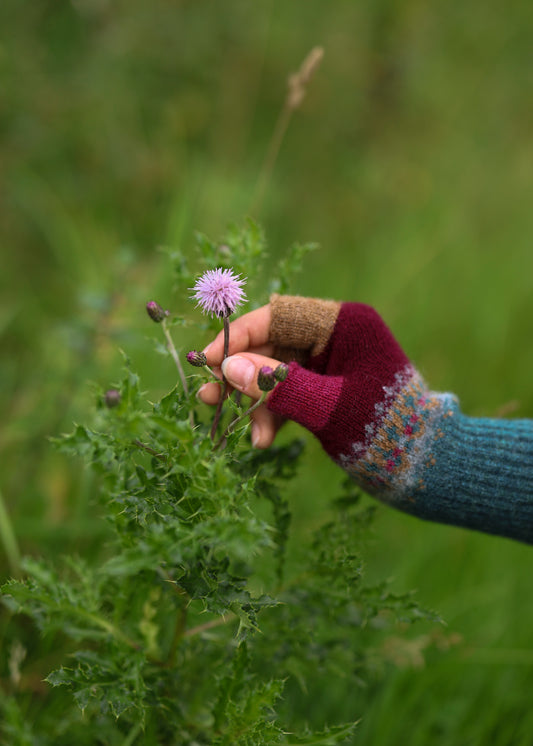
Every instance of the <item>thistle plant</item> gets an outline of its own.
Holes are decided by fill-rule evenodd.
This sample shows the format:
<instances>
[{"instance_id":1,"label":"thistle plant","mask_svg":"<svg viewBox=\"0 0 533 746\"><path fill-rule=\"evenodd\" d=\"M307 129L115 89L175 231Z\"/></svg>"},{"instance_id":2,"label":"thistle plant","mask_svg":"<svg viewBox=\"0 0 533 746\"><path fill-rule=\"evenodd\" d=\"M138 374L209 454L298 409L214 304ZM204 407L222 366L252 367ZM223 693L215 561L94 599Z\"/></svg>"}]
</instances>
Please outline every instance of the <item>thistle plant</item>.
<instances>
[{"instance_id":1,"label":"thistle plant","mask_svg":"<svg viewBox=\"0 0 533 746\"><path fill-rule=\"evenodd\" d=\"M320 526L308 536L292 536L287 487L303 467L304 442L282 435L279 445L262 452L251 447L247 423L249 412L229 396L225 399L230 421L216 441L208 412L194 396L204 379L202 352L183 353L170 334L174 315L152 300L146 311L164 332L167 359L178 366L178 383L154 403L143 393L138 376L127 361L121 380L99 391L90 424L81 424L55 442L60 451L87 463L95 473L94 510L107 528L98 550L85 556L67 556L55 563L32 556L19 560L21 579L8 581L2 588L4 627L10 629L12 642L0 671L0 740L4 743L52 746L96 744L192 746L258 746L269 744L338 744L350 739L360 713L351 694L346 723L325 726L332 719L308 693L318 682L343 676L347 692L375 676L383 635L399 633L395 625L427 617L408 594L395 595L386 583L365 585L360 548L373 516L349 482L337 486ZM228 325L228 318L244 301L244 275L250 287L260 279L265 247L261 230L250 222L240 229L232 228L223 243L226 266L220 266L219 244L199 236L198 247L208 268L193 289L201 310ZM261 400L288 372L285 364L260 373ZM185 298L190 277L184 257L176 252L171 258L176 269L177 293ZM299 246L285 253L283 283L290 282L286 267L298 268L303 248ZM181 356L192 364L189 375L182 373ZM271 287L279 287L279 278L272 277Z\"/></svg>"},{"instance_id":2,"label":"thistle plant","mask_svg":"<svg viewBox=\"0 0 533 746\"><path fill-rule=\"evenodd\" d=\"M194 286L195 293L192 297L197 300L199 305L204 313L213 315L223 319L224 325L224 346L223 359L228 356L230 333L229 317L234 313L235 309L245 301L245 297L242 287L246 282L233 273L231 269L207 270L199 279ZM224 433L215 446L217 449L226 443L226 438L234 429L237 424L251 415L253 411L264 403L267 393L273 390L277 383L285 379L288 372L288 366L282 362L274 371L270 366L265 366L260 369L257 380L258 388L262 391L262 396L244 412L239 414L227 427ZM221 414L223 403L228 391L227 380L222 372L223 391L218 403L211 431L211 438L214 440ZM207 364L206 354L194 350L187 353L186 357L188 362L195 367L204 367L212 374Z\"/></svg>"},{"instance_id":3,"label":"thistle plant","mask_svg":"<svg viewBox=\"0 0 533 746\"><path fill-rule=\"evenodd\" d=\"M229 347L229 318L241 304L245 302L246 298L242 286L246 283L229 268L218 268L214 270L207 270L197 281L193 289L195 292L192 298L198 300L198 305L205 314L218 317L223 320L224 336L224 360L227 356ZM222 410L223 402L227 395L228 387L226 378L222 374L223 390L214 417L211 432L211 439L215 438Z\"/></svg>"},{"instance_id":4,"label":"thistle plant","mask_svg":"<svg viewBox=\"0 0 533 746\"><path fill-rule=\"evenodd\" d=\"M205 353L194 350L188 352L186 356L187 362L191 365L195 367L207 367L207 359Z\"/></svg>"}]
</instances>

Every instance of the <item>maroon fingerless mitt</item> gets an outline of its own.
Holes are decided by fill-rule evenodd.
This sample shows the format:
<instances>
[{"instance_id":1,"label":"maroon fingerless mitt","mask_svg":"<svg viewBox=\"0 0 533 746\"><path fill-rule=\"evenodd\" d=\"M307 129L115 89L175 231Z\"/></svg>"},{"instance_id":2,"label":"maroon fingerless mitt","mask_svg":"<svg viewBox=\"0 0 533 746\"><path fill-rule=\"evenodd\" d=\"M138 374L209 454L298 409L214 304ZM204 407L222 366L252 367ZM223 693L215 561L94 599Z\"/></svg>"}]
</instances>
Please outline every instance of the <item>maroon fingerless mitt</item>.
<instances>
[{"instance_id":1,"label":"maroon fingerless mitt","mask_svg":"<svg viewBox=\"0 0 533 746\"><path fill-rule=\"evenodd\" d=\"M288 378L274 389L267 403L271 410L304 426L318 438L328 454L368 492L396 507L423 518L464 526L533 543L533 420L510 421L467 417L460 411L456 396L430 392L376 311L364 304L335 302L287 296L272 296L271 339L276 347L275 357L290 362Z\"/></svg>"}]
</instances>

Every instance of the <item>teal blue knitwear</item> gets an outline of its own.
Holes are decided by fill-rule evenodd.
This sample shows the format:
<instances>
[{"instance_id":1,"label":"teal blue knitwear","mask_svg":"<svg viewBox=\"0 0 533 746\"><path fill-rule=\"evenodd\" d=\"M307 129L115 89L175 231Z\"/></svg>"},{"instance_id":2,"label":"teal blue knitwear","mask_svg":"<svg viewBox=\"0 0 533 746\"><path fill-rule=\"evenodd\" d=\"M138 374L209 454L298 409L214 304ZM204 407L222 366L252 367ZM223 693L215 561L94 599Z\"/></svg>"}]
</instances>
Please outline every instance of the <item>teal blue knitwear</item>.
<instances>
[{"instance_id":1,"label":"teal blue knitwear","mask_svg":"<svg viewBox=\"0 0 533 746\"><path fill-rule=\"evenodd\" d=\"M290 360L288 377L269 395L268 406L272 411L299 422L317 437L326 451L364 490L390 505L421 518L504 536L533 544L533 420L510 420L467 417L462 413L455 395L431 392L378 314L367 305L355 303L339 303L287 296L272 296L271 338L281 359Z\"/></svg>"},{"instance_id":2,"label":"teal blue knitwear","mask_svg":"<svg viewBox=\"0 0 533 746\"><path fill-rule=\"evenodd\" d=\"M433 451L436 467L426 468L426 484L418 502L416 511L420 517L444 522L514 538L533 544L533 421L523 420L510 421L494 419L468 417L461 413L456 403L451 406L452 415L442 423L443 437L435 443Z\"/></svg>"}]
</instances>

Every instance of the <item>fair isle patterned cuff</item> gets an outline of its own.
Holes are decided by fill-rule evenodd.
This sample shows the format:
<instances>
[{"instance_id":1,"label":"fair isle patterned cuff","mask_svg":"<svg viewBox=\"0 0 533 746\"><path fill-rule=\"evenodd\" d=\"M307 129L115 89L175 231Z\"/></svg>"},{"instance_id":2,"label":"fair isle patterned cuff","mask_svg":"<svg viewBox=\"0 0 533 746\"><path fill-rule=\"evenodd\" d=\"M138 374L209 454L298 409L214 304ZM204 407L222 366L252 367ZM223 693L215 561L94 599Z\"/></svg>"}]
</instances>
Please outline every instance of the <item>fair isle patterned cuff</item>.
<instances>
[{"instance_id":1,"label":"fair isle patterned cuff","mask_svg":"<svg viewBox=\"0 0 533 746\"><path fill-rule=\"evenodd\" d=\"M507 537L533 544L533 420L505 420L467 417L460 411L457 399L452 395L429 392L416 370L409 366L396 375L395 385L385 389L385 399L375 406L376 419L366 430L365 442L352 444L351 452L340 456L338 462L364 489L392 506L421 518Z\"/></svg>"},{"instance_id":2,"label":"fair isle patterned cuff","mask_svg":"<svg viewBox=\"0 0 533 746\"><path fill-rule=\"evenodd\" d=\"M351 445L351 452L340 455L338 462L365 490L398 507L409 510L408 504L414 501L414 494L425 488L424 471L435 464L433 452L434 443L444 435L440 425L443 419L452 416L454 399L451 395L428 392L426 385L417 371L410 364L398 372L392 385L384 388L384 399L375 405L375 420L365 427L365 440Z\"/></svg>"}]
</instances>

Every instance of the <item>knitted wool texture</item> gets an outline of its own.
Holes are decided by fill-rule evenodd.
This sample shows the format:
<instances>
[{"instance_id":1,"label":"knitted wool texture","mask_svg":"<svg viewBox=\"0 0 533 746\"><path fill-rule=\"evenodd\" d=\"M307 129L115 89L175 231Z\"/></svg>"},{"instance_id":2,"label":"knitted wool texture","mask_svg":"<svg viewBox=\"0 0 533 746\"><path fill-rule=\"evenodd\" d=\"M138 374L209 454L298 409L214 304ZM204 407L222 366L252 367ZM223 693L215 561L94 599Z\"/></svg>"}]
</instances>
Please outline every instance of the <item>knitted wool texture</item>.
<instances>
[{"instance_id":1,"label":"knitted wool texture","mask_svg":"<svg viewBox=\"0 0 533 746\"><path fill-rule=\"evenodd\" d=\"M288 378L271 393L268 406L272 411L300 423L315 435L331 458L347 471L363 489L391 505L422 518L453 524L533 543L533 420L512 421L466 417L461 411L454 395L431 392L378 314L371 307L357 303L340 303L288 296L272 296L271 336L279 359L290 361Z\"/></svg>"}]
</instances>

